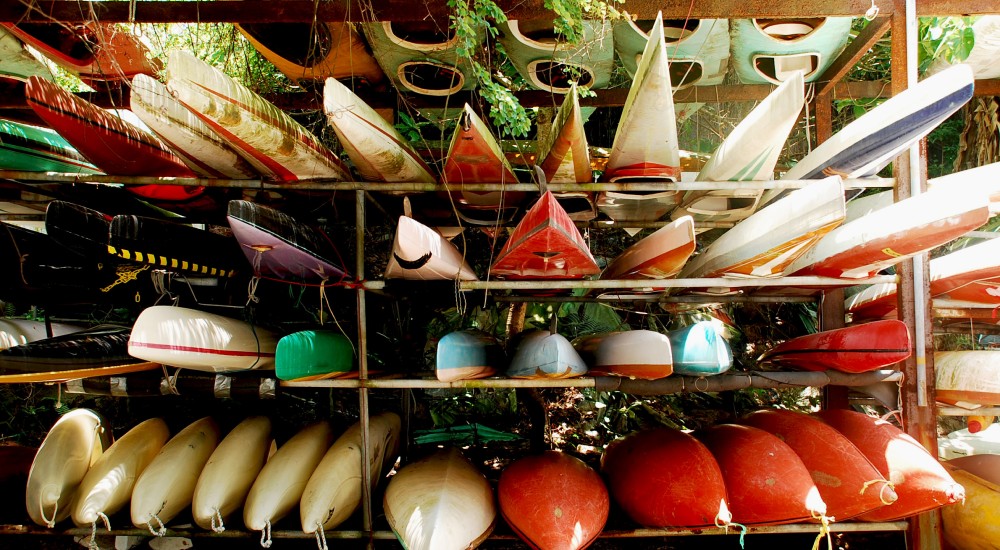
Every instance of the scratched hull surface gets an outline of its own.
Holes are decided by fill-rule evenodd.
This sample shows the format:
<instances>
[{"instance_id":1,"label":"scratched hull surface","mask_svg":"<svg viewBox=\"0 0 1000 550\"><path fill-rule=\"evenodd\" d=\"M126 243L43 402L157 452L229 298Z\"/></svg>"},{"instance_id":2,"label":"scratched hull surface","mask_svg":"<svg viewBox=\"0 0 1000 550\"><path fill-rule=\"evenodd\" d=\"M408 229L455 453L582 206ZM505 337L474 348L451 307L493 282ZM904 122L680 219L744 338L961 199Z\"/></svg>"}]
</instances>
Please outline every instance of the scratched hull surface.
<instances>
[{"instance_id":1,"label":"scratched hull surface","mask_svg":"<svg viewBox=\"0 0 1000 550\"><path fill-rule=\"evenodd\" d=\"M867 372L887 367L904 360L911 355L909 333L904 323L897 320L883 320L843 328L819 332L787 340L773 347L760 356L759 361L802 370L823 371L830 369L853 373Z\"/></svg>"}]
</instances>

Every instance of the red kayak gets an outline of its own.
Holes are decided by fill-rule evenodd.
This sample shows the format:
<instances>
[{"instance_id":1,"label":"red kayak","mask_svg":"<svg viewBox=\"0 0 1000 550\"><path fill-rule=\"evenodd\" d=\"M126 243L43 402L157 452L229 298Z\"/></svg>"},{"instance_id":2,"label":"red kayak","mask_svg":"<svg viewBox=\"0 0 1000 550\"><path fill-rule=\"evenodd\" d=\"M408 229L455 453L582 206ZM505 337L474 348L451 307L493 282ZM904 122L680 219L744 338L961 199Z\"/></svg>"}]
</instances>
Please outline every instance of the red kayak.
<instances>
[{"instance_id":1,"label":"red kayak","mask_svg":"<svg viewBox=\"0 0 1000 550\"><path fill-rule=\"evenodd\" d=\"M741 423L761 429L777 436L794 450L807 468L827 507L827 515L841 521L895 502L898 498L891 485L860 450L840 432L816 418L804 413L787 410L772 409L755 411L742 419Z\"/></svg>"},{"instance_id":2,"label":"red kayak","mask_svg":"<svg viewBox=\"0 0 1000 550\"><path fill-rule=\"evenodd\" d=\"M817 412L816 416L842 433L865 455L884 477L894 484L894 489L898 497L895 502L859 516L861 521L894 521L964 500L964 490L929 452L917 441L889 422L850 410L838 409L828 409Z\"/></svg>"},{"instance_id":3,"label":"red kayak","mask_svg":"<svg viewBox=\"0 0 1000 550\"><path fill-rule=\"evenodd\" d=\"M549 450L539 455L522 458L512 463L504 469L499 479L497 493L502 515L517 535L533 548L577 550L588 547L603 530L609 513L610 503L607 489L600 475L579 459L561 452Z\"/></svg>"},{"instance_id":4,"label":"red kayak","mask_svg":"<svg viewBox=\"0 0 1000 550\"><path fill-rule=\"evenodd\" d=\"M565 211L550 192L546 192L524 215L499 254L491 269L491 275L511 279L541 278L546 279L575 279L600 273L600 269L578 229Z\"/></svg>"},{"instance_id":5,"label":"red kayak","mask_svg":"<svg viewBox=\"0 0 1000 550\"><path fill-rule=\"evenodd\" d=\"M698 433L697 437L709 448L722 471L732 508L734 522L745 525L773 525L799 522L822 517L827 514L827 508L807 468L793 449L778 437L758 428L731 424L720 424Z\"/></svg>"},{"instance_id":6,"label":"red kayak","mask_svg":"<svg viewBox=\"0 0 1000 550\"><path fill-rule=\"evenodd\" d=\"M612 442L607 448L602 458L602 468L614 499L633 520L643 526L653 528L699 528L728 525L732 519L728 506L727 490L718 464L707 447L689 433L665 428L655 428L634 433Z\"/></svg>"},{"instance_id":7,"label":"red kayak","mask_svg":"<svg viewBox=\"0 0 1000 550\"><path fill-rule=\"evenodd\" d=\"M823 371L831 369L851 373L861 373L879 369L904 360L910 356L910 339L906 324L897 320L883 320L801 336L781 343L762 354L758 361L774 363L780 366L812 371Z\"/></svg>"},{"instance_id":8,"label":"red kayak","mask_svg":"<svg viewBox=\"0 0 1000 550\"><path fill-rule=\"evenodd\" d=\"M156 136L69 92L52 82L34 76L28 79L25 98L36 113L92 163L107 174L127 176L177 177L198 177L195 173ZM187 200L203 193L203 187L172 185L155 185L128 189L148 198L172 201Z\"/></svg>"}]
</instances>

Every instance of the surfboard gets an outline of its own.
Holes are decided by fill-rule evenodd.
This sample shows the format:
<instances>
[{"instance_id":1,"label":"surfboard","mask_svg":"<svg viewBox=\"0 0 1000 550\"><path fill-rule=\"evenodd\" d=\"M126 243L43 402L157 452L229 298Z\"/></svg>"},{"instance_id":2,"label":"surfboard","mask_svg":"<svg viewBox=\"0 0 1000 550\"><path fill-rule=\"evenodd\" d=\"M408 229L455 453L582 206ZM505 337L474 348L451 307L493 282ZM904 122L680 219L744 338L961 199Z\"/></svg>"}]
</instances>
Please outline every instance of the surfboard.
<instances>
[{"instance_id":1,"label":"surfboard","mask_svg":"<svg viewBox=\"0 0 1000 550\"><path fill-rule=\"evenodd\" d=\"M412 550L429 550L441 548L474 548L489 536L495 526L496 510L493 490L484 475L455 448L447 448L401 468L391 477L383 499L383 507L388 523L405 548Z\"/></svg>"},{"instance_id":2,"label":"surfboard","mask_svg":"<svg viewBox=\"0 0 1000 550\"><path fill-rule=\"evenodd\" d=\"M162 534L165 526L181 513L190 507L196 483L201 472L218 443L220 436L219 426L212 417L204 417L191 423L169 439L135 481L130 504L131 521L135 527Z\"/></svg>"},{"instance_id":3,"label":"surfboard","mask_svg":"<svg viewBox=\"0 0 1000 550\"><path fill-rule=\"evenodd\" d=\"M225 530L225 523L236 510L243 506L254 482L265 463L272 441L270 419L265 416L249 416L239 423L225 436L212 453L199 476L194 489L191 510L195 523L203 529L219 532Z\"/></svg>"},{"instance_id":4,"label":"surfboard","mask_svg":"<svg viewBox=\"0 0 1000 550\"><path fill-rule=\"evenodd\" d=\"M321 530L328 531L335 528L351 516L361 504L362 490L361 484L367 482L374 488L386 469L394 463L397 457L401 425L400 416L391 412L384 412L369 417L368 455L371 479L364 480L362 472L362 457L361 426L356 422L342 434L327 451L307 482L300 501L300 518L303 532L311 534Z\"/></svg>"},{"instance_id":5,"label":"surfboard","mask_svg":"<svg viewBox=\"0 0 1000 550\"><path fill-rule=\"evenodd\" d=\"M89 409L75 408L61 416L47 433L34 458L28 475L25 500L27 512L32 521L38 525L50 528L69 517L72 511L72 504L80 484L91 467L112 443L113 439L111 431L99 414Z\"/></svg>"},{"instance_id":6,"label":"surfboard","mask_svg":"<svg viewBox=\"0 0 1000 550\"><path fill-rule=\"evenodd\" d=\"M218 373L246 370L268 370L274 368L275 351L279 336L270 330L239 320L193 309L174 306L152 306L143 310L136 319L127 342L128 354L136 358L172 366Z\"/></svg>"},{"instance_id":7,"label":"surfboard","mask_svg":"<svg viewBox=\"0 0 1000 550\"><path fill-rule=\"evenodd\" d=\"M89 469L80 484L77 498L74 503L71 516L75 524L80 527L90 527L96 524L101 514L108 516L112 515L129 503L136 480L151 462L169 438L169 430L165 421L160 418L150 418L136 425L114 442Z\"/></svg>"}]
</instances>

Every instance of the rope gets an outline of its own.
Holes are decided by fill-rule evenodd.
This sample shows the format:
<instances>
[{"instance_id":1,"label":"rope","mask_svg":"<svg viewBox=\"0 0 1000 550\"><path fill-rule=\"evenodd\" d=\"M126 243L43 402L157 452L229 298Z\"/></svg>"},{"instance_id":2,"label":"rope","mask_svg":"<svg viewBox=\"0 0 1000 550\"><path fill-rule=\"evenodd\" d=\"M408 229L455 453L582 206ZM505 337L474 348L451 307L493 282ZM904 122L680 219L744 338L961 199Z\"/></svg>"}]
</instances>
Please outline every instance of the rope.
<instances>
[{"instance_id":1,"label":"rope","mask_svg":"<svg viewBox=\"0 0 1000 550\"><path fill-rule=\"evenodd\" d=\"M352 352L355 357L358 357L358 352L354 345L353 341L340 324L339 321L333 311L328 298L325 293L325 287L326 280L320 287L320 324L323 325L323 316L324 306L327 312L328 311L333 322L342 335L347 339L352 348Z\"/></svg>"},{"instance_id":2,"label":"rope","mask_svg":"<svg viewBox=\"0 0 1000 550\"><path fill-rule=\"evenodd\" d=\"M831 532L829 522L834 519L825 515L821 515L817 516L815 514L813 517L820 520L821 524L821 527L812 547L812 550L819 550L820 544L823 538L826 538L828 550L833 550L832 539L830 534Z\"/></svg>"},{"instance_id":3,"label":"rope","mask_svg":"<svg viewBox=\"0 0 1000 550\"><path fill-rule=\"evenodd\" d=\"M893 504L896 501L888 501L884 496L886 488L894 488L893 482L885 479L875 479L864 482L859 494L863 495L869 486L879 483L883 484L880 489L879 494L880 501L885 505Z\"/></svg>"},{"instance_id":4,"label":"rope","mask_svg":"<svg viewBox=\"0 0 1000 550\"><path fill-rule=\"evenodd\" d=\"M223 521L220 510L216 508L213 515L211 519L211 529L213 532L220 533L226 530Z\"/></svg>"},{"instance_id":5,"label":"rope","mask_svg":"<svg viewBox=\"0 0 1000 550\"><path fill-rule=\"evenodd\" d=\"M748 531L748 529L745 525L733 522L725 525L723 527L726 533L728 533L729 527L736 527L740 528L739 543L741 549L745 549L745 537Z\"/></svg>"},{"instance_id":6,"label":"rope","mask_svg":"<svg viewBox=\"0 0 1000 550\"><path fill-rule=\"evenodd\" d=\"M55 526L58 508L58 499L54 505L53 512L51 520L45 516L44 506L40 500L39 505L40 516L43 520L48 528L54 528Z\"/></svg>"},{"instance_id":7,"label":"rope","mask_svg":"<svg viewBox=\"0 0 1000 550\"><path fill-rule=\"evenodd\" d=\"M165 526L162 521L156 514L151 514L151 520L155 520L159 527L154 530L153 526L152 521L147 521L147 528L149 529L150 533L157 537L162 537L166 534L166 530Z\"/></svg>"},{"instance_id":8,"label":"rope","mask_svg":"<svg viewBox=\"0 0 1000 550\"><path fill-rule=\"evenodd\" d=\"M874 0L872 0L870 8L865 12L864 17L867 21L871 21L878 16L880 9L876 4Z\"/></svg>"},{"instance_id":9,"label":"rope","mask_svg":"<svg viewBox=\"0 0 1000 550\"><path fill-rule=\"evenodd\" d=\"M164 375L164 379L167 385L167 390L169 394L174 395L180 395L179 389L177 387L177 379L181 371L180 367L176 370L174 375L170 375L167 370L166 365L161 365L162 370Z\"/></svg>"},{"instance_id":10,"label":"rope","mask_svg":"<svg viewBox=\"0 0 1000 550\"><path fill-rule=\"evenodd\" d=\"M317 522L318 531L315 531L315 535L317 543L319 550L329 550L326 539L325 534L322 523Z\"/></svg>"},{"instance_id":11,"label":"rope","mask_svg":"<svg viewBox=\"0 0 1000 550\"><path fill-rule=\"evenodd\" d=\"M88 545L88 550L100 550L100 546L98 545L96 540L97 532L97 519L92 522L91 536ZM103 520L106 528L110 533L111 530L110 523L108 517L102 512L98 512L98 518Z\"/></svg>"},{"instance_id":12,"label":"rope","mask_svg":"<svg viewBox=\"0 0 1000 550\"><path fill-rule=\"evenodd\" d=\"M261 533L261 539L260 543L263 548L270 548L272 544L271 533L271 525L270 520L265 520L264 528Z\"/></svg>"},{"instance_id":13,"label":"rope","mask_svg":"<svg viewBox=\"0 0 1000 550\"><path fill-rule=\"evenodd\" d=\"M259 298L255 294L258 285L260 281L260 277L256 276L250 278L248 285L248 297L247 301L245 305L249 306L251 302L255 303L259 303Z\"/></svg>"}]
</instances>

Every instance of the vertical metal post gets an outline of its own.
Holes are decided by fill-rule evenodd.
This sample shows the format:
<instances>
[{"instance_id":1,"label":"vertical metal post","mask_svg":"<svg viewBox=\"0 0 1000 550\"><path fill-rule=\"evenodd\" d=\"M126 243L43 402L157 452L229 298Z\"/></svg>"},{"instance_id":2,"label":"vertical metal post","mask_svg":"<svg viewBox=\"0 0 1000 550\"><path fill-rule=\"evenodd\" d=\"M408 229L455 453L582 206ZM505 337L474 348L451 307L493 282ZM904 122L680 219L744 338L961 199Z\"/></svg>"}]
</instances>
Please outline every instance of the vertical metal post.
<instances>
[{"instance_id":1,"label":"vertical metal post","mask_svg":"<svg viewBox=\"0 0 1000 550\"><path fill-rule=\"evenodd\" d=\"M359 389L359 421L361 429L362 491L362 530L369 533L368 548L374 547L372 511L371 463L369 441L370 442L368 389L364 383L368 378L365 291L363 287L356 288L357 304L358 342L358 355L359 377L362 383ZM365 251L365 191L359 190L355 192L356 198L356 277L358 281L364 281Z\"/></svg>"}]
</instances>

